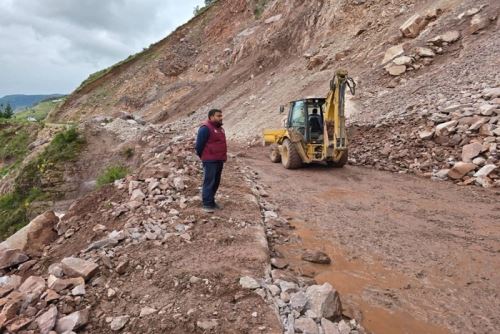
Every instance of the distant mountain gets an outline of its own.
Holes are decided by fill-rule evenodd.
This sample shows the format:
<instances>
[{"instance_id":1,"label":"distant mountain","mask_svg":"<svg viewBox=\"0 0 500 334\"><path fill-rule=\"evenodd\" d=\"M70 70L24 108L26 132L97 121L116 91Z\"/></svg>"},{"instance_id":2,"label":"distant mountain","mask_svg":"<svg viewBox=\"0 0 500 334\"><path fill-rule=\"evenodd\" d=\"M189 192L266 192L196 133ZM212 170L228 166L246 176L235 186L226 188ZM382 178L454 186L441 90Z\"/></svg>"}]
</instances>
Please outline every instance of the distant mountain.
<instances>
[{"instance_id":1,"label":"distant mountain","mask_svg":"<svg viewBox=\"0 0 500 334\"><path fill-rule=\"evenodd\" d=\"M9 102L13 109L18 111L35 105L40 102L44 100L52 99L61 97L66 96L61 94L39 95L24 95L18 94L20 95L7 95L1 98L0 99L0 105L7 105Z\"/></svg>"}]
</instances>

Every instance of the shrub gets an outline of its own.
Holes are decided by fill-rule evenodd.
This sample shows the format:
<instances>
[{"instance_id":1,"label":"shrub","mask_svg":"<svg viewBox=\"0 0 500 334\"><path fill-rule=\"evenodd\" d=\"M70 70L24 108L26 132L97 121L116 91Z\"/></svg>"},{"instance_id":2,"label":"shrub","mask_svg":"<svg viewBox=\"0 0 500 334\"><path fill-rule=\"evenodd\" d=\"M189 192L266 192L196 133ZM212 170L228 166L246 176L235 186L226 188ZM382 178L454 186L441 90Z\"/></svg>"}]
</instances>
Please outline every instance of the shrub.
<instances>
[{"instance_id":1,"label":"shrub","mask_svg":"<svg viewBox=\"0 0 500 334\"><path fill-rule=\"evenodd\" d=\"M115 181L123 178L127 175L128 171L126 167L122 166L110 166L105 169L103 173L98 177L97 182L98 187L101 187L107 184L109 184Z\"/></svg>"}]
</instances>

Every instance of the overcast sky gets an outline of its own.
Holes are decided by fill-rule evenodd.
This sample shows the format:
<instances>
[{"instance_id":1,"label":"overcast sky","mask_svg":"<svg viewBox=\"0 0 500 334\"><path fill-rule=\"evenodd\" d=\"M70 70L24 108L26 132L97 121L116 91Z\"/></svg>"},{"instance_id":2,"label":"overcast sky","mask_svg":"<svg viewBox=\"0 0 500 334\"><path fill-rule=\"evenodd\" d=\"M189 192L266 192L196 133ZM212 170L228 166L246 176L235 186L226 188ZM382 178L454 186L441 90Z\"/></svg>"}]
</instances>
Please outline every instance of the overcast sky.
<instances>
[{"instance_id":1,"label":"overcast sky","mask_svg":"<svg viewBox=\"0 0 500 334\"><path fill-rule=\"evenodd\" d=\"M33 94L70 93L90 74L113 64L165 37L178 26L186 22L192 17L194 6L203 4L204 0L0 0L0 97L10 94Z\"/></svg>"}]
</instances>

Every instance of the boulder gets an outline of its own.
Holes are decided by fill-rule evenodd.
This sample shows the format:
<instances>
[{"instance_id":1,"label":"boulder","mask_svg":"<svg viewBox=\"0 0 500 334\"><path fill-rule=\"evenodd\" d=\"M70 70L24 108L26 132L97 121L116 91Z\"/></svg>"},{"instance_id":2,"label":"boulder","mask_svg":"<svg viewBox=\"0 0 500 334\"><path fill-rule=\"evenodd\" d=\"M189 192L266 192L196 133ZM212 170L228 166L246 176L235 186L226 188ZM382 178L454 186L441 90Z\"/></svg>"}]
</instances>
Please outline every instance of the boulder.
<instances>
[{"instance_id":1,"label":"boulder","mask_svg":"<svg viewBox=\"0 0 500 334\"><path fill-rule=\"evenodd\" d=\"M485 103L487 104L482 104L479 108L481 115L486 116L491 116L497 108L497 106L495 105L489 104Z\"/></svg>"},{"instance_id":2,"label":"boulder","mask_svg":"<svg viewBox=\"0 0 500 334\"><path fill-rule=\"evenodd\" d=\"M479 14L477 14L472 17L470 24L469 31L472 35L486 28L490 23L490 19Z\"/></svg>"},{"instance_id":3,"label":"boulder","mask_svg":"<svg viewBox=\"0 0 500 334\"><path fill-rule=\"evenodd\" d=\"M398 76L404 74L406 71L406 67L407 66L403 65L390 64L386 66L385 69L390 75L394 76Z\"/></svg>"},{"instance_id":4,"label":"boulder","mask_svg":"<svg viewBox=\"0 0 500 334\"><path fill-rule=\"evenodd\" d=\"M427 57L431 58L435 56L435 54L433 50L429 48L425 47L416 47L415 49L415 53L421 57Z\"/></svg>"},{"instance_id":5,"label":"boulder","mask_svg":"<svg viewBox=\"0 0 500 334\"><path fill-rule=\"evenodd\" d=\"M447 176L453 179L460 179L466 175L468 173L476 169L477 167L476 165L472 163L462 162L457 162L448 172Z\"/></svg>"},{"instance_id":6,"label":"boulder","mask_svg":"<svg viewBox=\"0 0 500 334\"><path fill-rule=\"evenodd\" d=\"M488 88L483 91L483 97L487 98L488 99L494 99L500 97L500 87L495 87L497 88Z\"/></svg>"},{"instance_id":7,"label":"boulder","mask_svg":"<svg viewBox=\"0 0 500 334\"><path fill-rule=\"evenodd\" d=\"M27 261L29 258L24 252L18 249L11 249L8 248L4 249L0 249L0 270L8 268L19 264Z\"/></svg>"},{"instance_id":8,"label":"boulder","mask_svg":"<svg viewBox=\"0 0 500 334\"><path fill-rule=\"evenodd\" d=\"M309 318L298 318L300 319L296 319L294 323L294 327L297 332L297 333L312 334L318 334L319 330L317 325L313 319Z\"/></svg>"},{"instance_id":9,"label":"boulder","mask_svg":"<svg viewBox=\"0 0 500 334\"><path fill-rule=\"evenodd\" d=\"M403 44L399 44L401 45L394 46L388 49L385 54L381 64L384 65L391 61L395 58L404 54L404 51Z\"/></svg>"},{"instance_id":10,"label":"boulder","mask_svg":"<svg viewBox=\"0 0 500 334\"><path fill-rule=\"evenodd\" d=\"M479 143L476 142L463 146L462 151L462 161L467 162L471 162L473 158L477 157L482 151L483 149L483 145Z\"/></svg>"},{"instance_id":11,"label":"boulder","mask_svg":"<svg viewBox=\"0 0 500 334\"><path fill-rule=\"evenodd\" d=\"M53 329L56 324L57 317L58 313L57 307L53 304L48 310L38 317L35 321L36 322L38 326L38 330L40 334L47 334Z\"/></svg>"},{"instance_id":12,"label":"boulder","mask_svg":"<svg viewBox=\"0 0 500 334\"><path fill-rule=\"evenodd\" d=\"M497 166L493 164L488 164L484 166L478 171L474 174L474 177L485 177L487 176L496 169L497 169Z\"/></svg>"},{"instance_id":13,"label":"boulder","mask_svg":"<svg viewBox=\"0 0 500 334\"><path fill-rule=\"evenodd\" d=\"M145 196L143 192L139 189L134 189L136 190L133 190L130 200L132 202L142 202L145 198Z\"/></svg>"},{"instance_id":14,"label":"boulder","mask_svg":"<svg viewBox=\"0 0 500 334\"><path fill-rule=\"evenodd\" d=\"M46 287L46 283L44 278L37 276L29 276L18 289L18 291L26 295L30 296L31 301L32 300L36 299L45 291Z\"/></svg>"},{"instance_id":15,"label":"boulder","mask_svg":"<svg viewBox=\"0 0 500 334\"><path fill-rule=\"evenodd\" d=\"M326 253L319 251L306 250L302 255L302 260L314 263L323 264L330 264L331 260L329 256Z\"/></svg>"},{"instance_id":16,"label":"boulder","mask_svg":"<svg viewBox=\"0 0 500 334\"><path fill-rule=\"evenodd\" d=\"M393 60L393 63L397 65L411 65L413 61L413 60L411 57L402 55L398 57Z\"/></svg>"},{"instance_id":17,"label":"boulder","mask_svg":"<svg viewBox=\"0 0 500 334\"><path fill-rule=\"evenodd\" d=\"M61 318L57 321L56 328L57 333L63 333L73 331L87 324L88 320L89 312L87 308L83 310L74 312L66 316Z\"/></svg>"},{"instance_id":18,"label":"boulder","mask_svg":"<svg viewBox=\"0 0 500 334\"><path fill-rule=\"evenodd\" d=\"M340 334L339 329L338 331L338 326L334 323L328 320L329 319L322 318L321 321L321 325L323 329L323 333L326 334Z\"/></svg>"},{"instance_id":19,"label":"boulder","mask_svg":"<svg viewBox=\"0 0 500 334\"><path fill-rule=\"evenodd\" d=\"M256 289L260 288L260 284L254 279L253 278L248 276L243 276L245 277L241 277L239 281L240 286L245 289Z\"/></svg>"},{"instance_id":20,"label":"boulder","mask_svg":"<svg viewBox=\"0 0 500 334\"><path fill-rule=\"evenodd\" d=\"M329 283L325 283L322 285L312 285L307 288L306 293L308 299L307 308L314 312L319 317L323 317L332 320L339 318L342 314L342 308L340 298L338 293Z\"/></svg>"},{"instance_id":21,"label":"boulder","mask_svg":"<svg viewBox=\"0 0 500 334\"><path fill-rule=\"evenodd\" d=\"M43 250L44 247L54 241L58 236L55 227L59 221L59 219L53 211L48 211L34 218L29 224L18 231L0 244L0 249L3 248L17 249L25 251L27 250L35 252L39 252Z\"/></svg>"},{"instance_id":22,"label":"boulder","mask_svg":"<svg viewBox=\"0 0 500 334\"><path fill-rule=\"evenodd\" d=\"M399 29L404 37L413 38L417 37L420 33L422 29L426 26L428 22L425 17L424 17L419 14L416 14L411 17L405 22L403 24Z\"/></svg>"},{"instance_id":23,"label":"boulder","mask_svg":"<svg viewBox=\"0 0 500 334\"><path fill-rule=\"evenodd\" d=\"M435 130L435 134L438 136L444 136L454 131L455 130L458 123L458 121L454 120L443 123L442 123L436 126Z\"/></svg>"},{"instance_id":24,"label":"boulder","mask_svg":"<svg viewBox=\"0 0 500 334\"><path fill-rule=\"evenodd\" d=\"M435 131L433 130L423 130L418 133L420 139L426 140L431 139L434 135Z\"/></svg>"},{"instance_id":25,"label":"boulder","mask_svg":"<svg viewBox=\"0 0 500 334\"><path fill-rule=\"evenodd\" d=\"M460 39L461 35L459 31L457 30L453 30L437 36L429 41L431 43L435 45L441 46L444 43L448 43L450 44Z\"/></svg>"},{"instance_id":26,"label":"boulder","mask_svg":"<svg viewBox=\"0 0 500 334\"><path fill-rule=\"evenodd\" d=\"M64 274L70 277L82 277L86 280L90 279L98 270L98 265L93 262L88 261L81 259L73 257L67 257L69 258L64 258L61 262L62 267Z\"/></svg>"}]
</instances>

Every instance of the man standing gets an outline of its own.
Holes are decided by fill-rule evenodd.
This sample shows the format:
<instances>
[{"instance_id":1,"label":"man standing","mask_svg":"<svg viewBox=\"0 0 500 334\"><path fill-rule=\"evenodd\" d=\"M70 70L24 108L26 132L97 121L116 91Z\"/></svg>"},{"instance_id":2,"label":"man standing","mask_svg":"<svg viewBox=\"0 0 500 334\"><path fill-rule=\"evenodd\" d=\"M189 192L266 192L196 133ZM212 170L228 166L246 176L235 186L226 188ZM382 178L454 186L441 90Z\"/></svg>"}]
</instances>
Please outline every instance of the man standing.
<instances>
[{"instance_id":1,"label":"man standing","mask_svg":"<svg viewBox=\"0 0 500 334\"><path fill-rule=\"evenodd\" d=\"M198 131L196 143L196 153L202 159L204 173L202 189L202 194L203 210L206 212L214 212L214 209L221 209L215 202L215 195L218 189L220 183L222 170L224 163L227 159L227 146L222 120L223 118L222 111L217 109L211 109L208 113L208 119L201 126Z\"/></svg>"}]
</instances>

